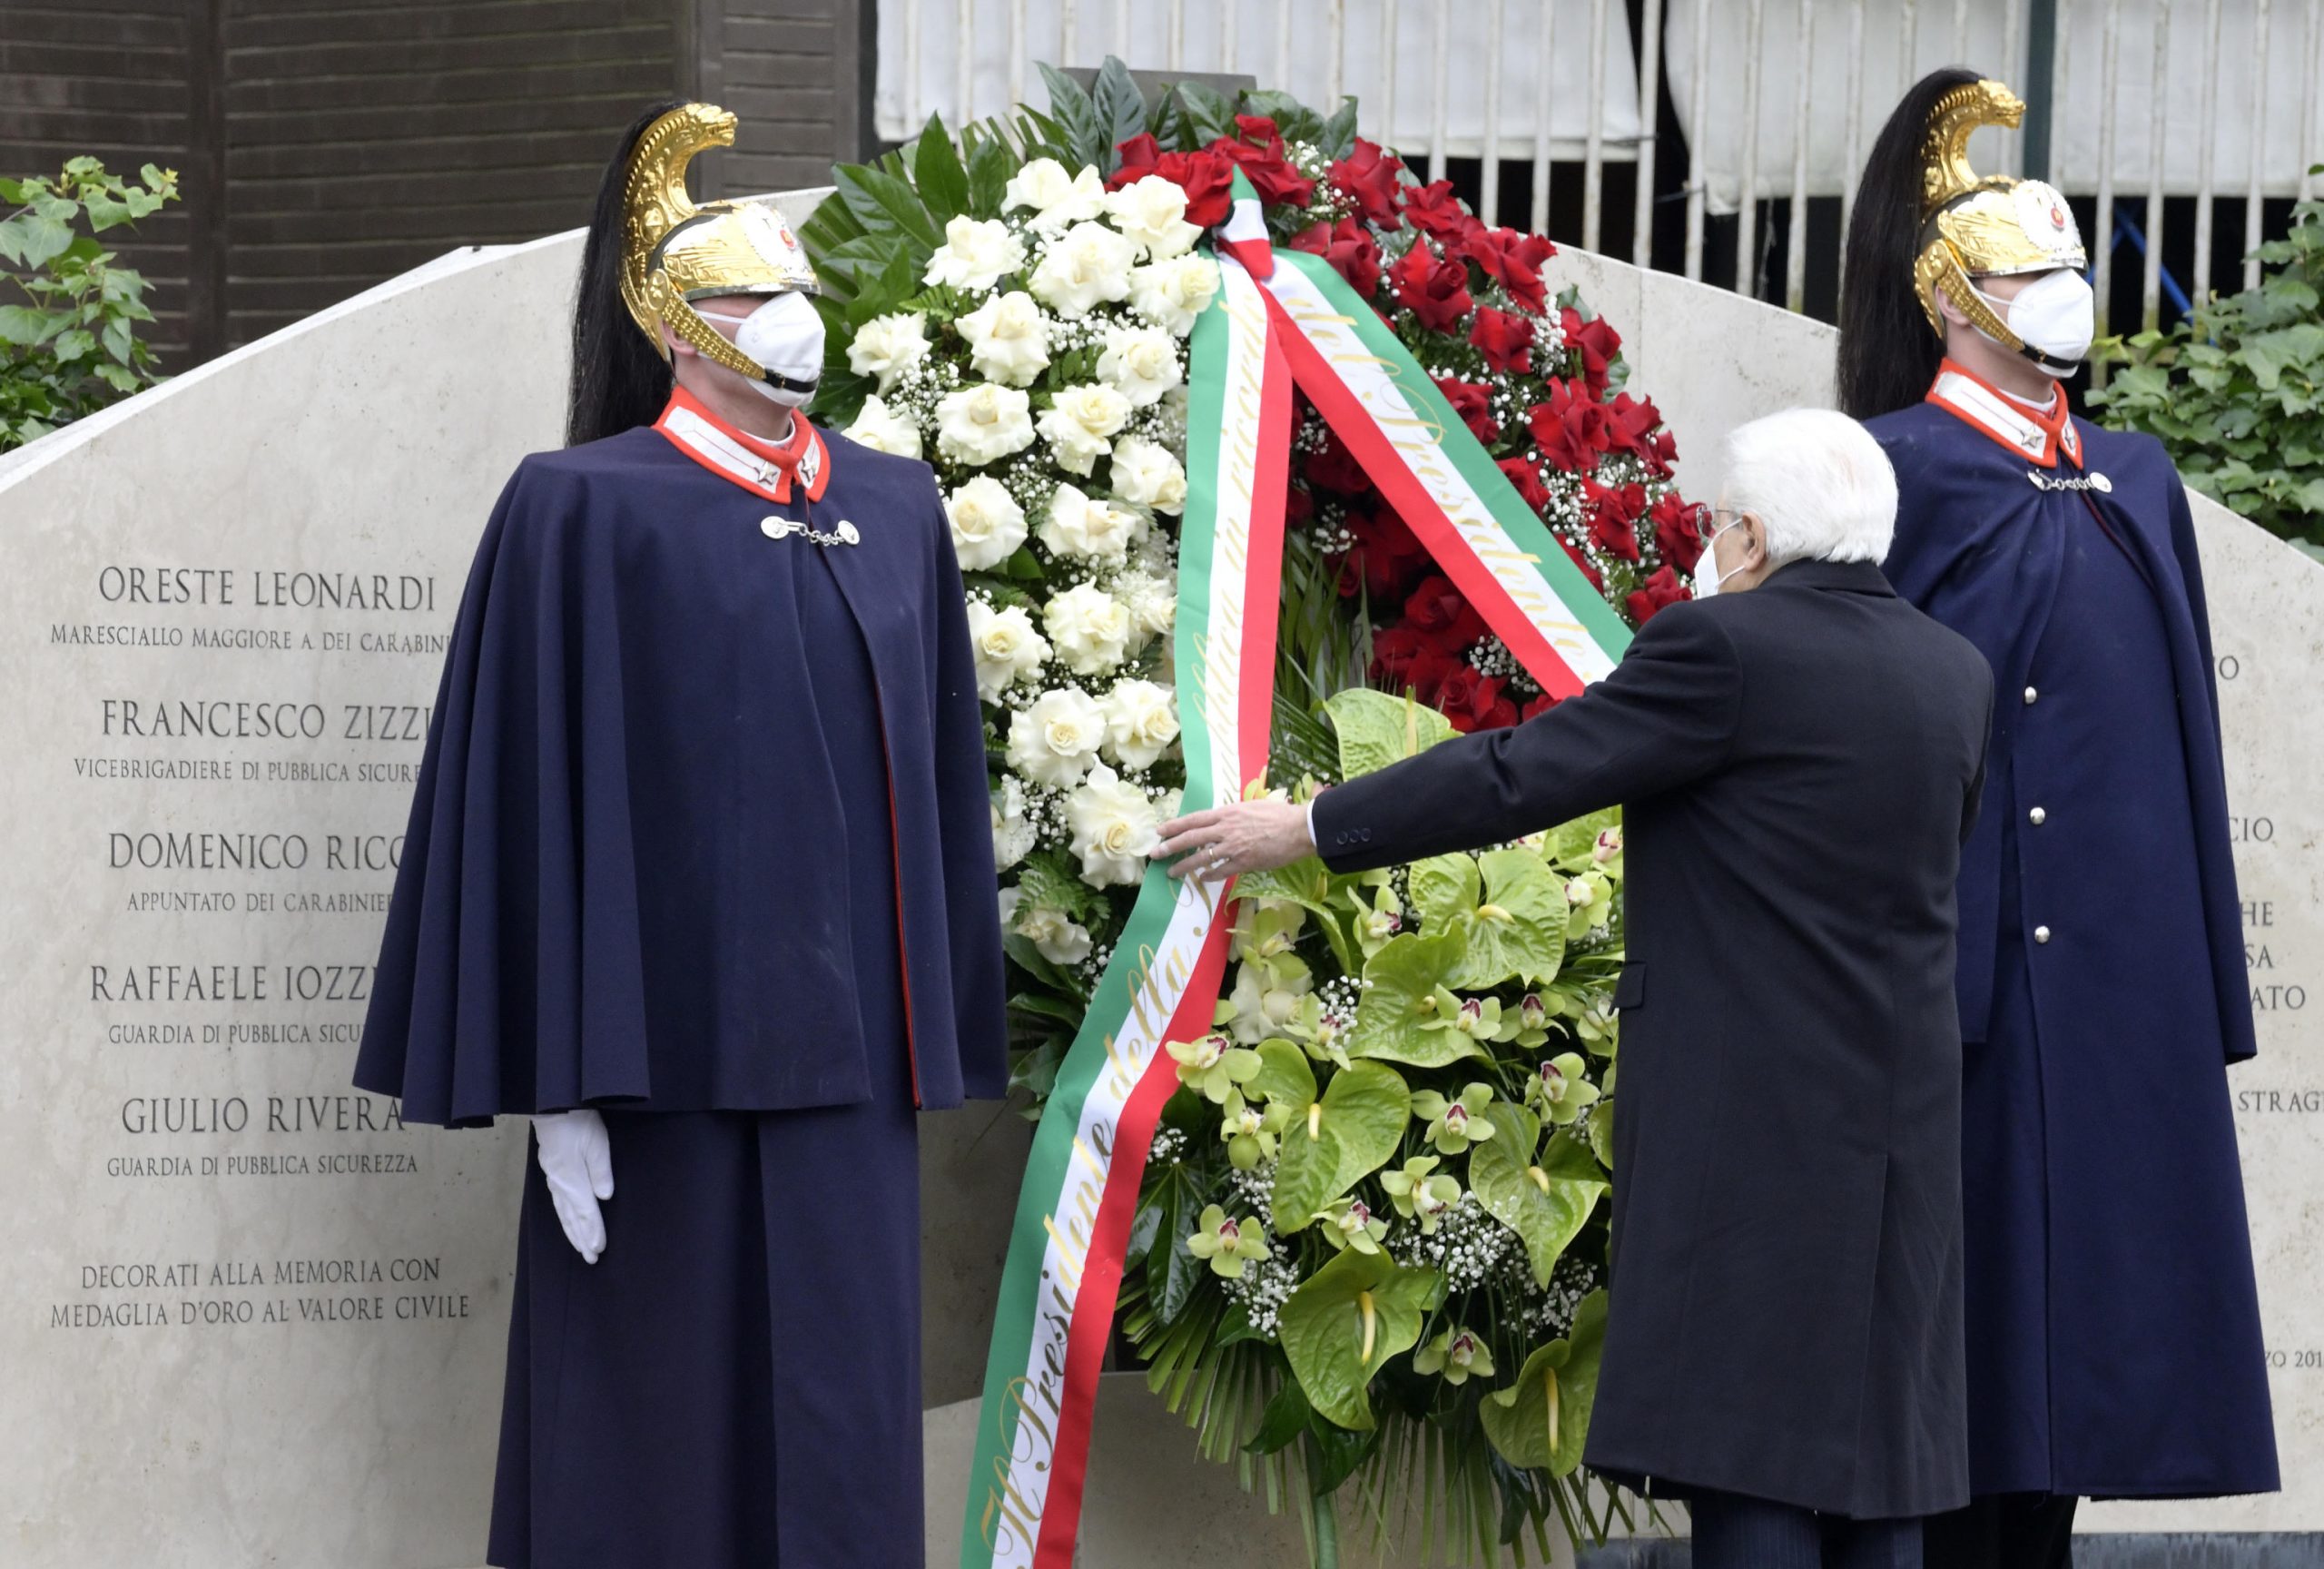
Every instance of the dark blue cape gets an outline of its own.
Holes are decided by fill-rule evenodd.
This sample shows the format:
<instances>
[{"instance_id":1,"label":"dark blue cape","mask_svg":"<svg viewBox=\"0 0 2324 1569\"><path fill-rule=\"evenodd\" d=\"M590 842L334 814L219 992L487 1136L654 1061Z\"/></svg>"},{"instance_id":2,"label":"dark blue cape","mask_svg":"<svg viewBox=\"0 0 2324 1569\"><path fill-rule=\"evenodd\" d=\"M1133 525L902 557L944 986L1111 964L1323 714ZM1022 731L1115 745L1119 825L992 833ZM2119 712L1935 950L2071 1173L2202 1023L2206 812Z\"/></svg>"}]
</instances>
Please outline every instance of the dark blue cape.
<instances>
[{"instance_id":1,"label":"dark blue cape","mask_svg":"<svg viewBox=\"0 0 2324 1569\"><path fill-rule=\"evenodd\" d=\"M656 429L643 428L580 448L526 458L494 509L468 581L435 710L355 1075L359 1088L401 1098L407 1120L458 1125L596 1103L665 1111L780 1110L862 1102L873 1093L864 1038L856 989L897 986L896 975L859 975L850 943L843 804L891 812L912 1075L919 1104L936 1109L1006 1091L1002 971L984 740L958 569L940 499L927 467L824 435L831 475L822 500L778 503L702 466ZM842 592L869 658L834 659L801 635L799 573L828 573ZM886 776L867 775L823 736L833 724L878 727ZM860 544L824 546L762 531L769 516L855 524Z\"/></svg>"},{"instance_id":2,"label":"dark blue cape","mask_svg":"<svg viewBox=\"0 0 2324 1569\"><path fill-rule=\"evenodd\" d=\"M1965 1044L1962 1133L1971 1470L1974 1492L2151 1496L2212 1495L2272 1490L2278 1479L2265 1363L2226 1066L2255 1051L2201 566L2183 488L2158 441L2072 421L2070 449L2045 463L1932 402L1870 421L1896 469L1901 505L1887 573L1901 594L1977 646L1993 667L1997 690L1984 805L1962 861L1957 992Z\"/></svg>"}]
</instances>

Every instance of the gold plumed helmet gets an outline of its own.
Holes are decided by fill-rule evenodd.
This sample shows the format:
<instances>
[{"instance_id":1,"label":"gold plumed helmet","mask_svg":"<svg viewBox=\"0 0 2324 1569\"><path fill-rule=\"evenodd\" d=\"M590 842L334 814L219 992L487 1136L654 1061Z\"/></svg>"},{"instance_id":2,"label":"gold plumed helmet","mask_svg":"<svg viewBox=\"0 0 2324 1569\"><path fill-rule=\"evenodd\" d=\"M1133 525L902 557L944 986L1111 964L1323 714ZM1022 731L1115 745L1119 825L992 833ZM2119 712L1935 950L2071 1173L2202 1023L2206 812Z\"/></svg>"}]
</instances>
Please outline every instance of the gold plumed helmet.
<instances>
[{"instance_id":1,"label":"gold plumed helmet","mask_svg":"<svg viewBox=\"0 0 2324 1569\"><path fill-rule=\"evenodd\" d=\"M704 320L690 301L719 294L819 293L819 283L800 242L771 202L722 201L696 205L686 192L685 173L693 156L712 147L734 144L736 116L714 105L695 102L655 119L637 140L627 170L621 291L625 306L665 360L671 356L659 328L665 325L712 361L755 380L765 372Z\"/></svg>"},{"instance_id":2,"label":"gold plumed helmet","mask_svg":"<svg viewBox=\"0 0 2324 1569\"><path fill-rule=\"evenodd\" d=\"M1935 300L1940 292L1952 301L1974 326L2000 343L2039 361L2048 358L2026 346L1974 290L1972 275L2010 275L2069 268L2080 272L2087 266L2082 238L2066 199L2049 183L1999 175L1979 178L1967 163L1966 144L1973 131L1986 124L2018 127L2026 106L2004 84L1989 78L1958 87L1939 99L1932 110L1925 141L1921 243L1915 267L1915 288L1932 328L1941 338L1945 328Z\"/></svg>"}]
</instances>

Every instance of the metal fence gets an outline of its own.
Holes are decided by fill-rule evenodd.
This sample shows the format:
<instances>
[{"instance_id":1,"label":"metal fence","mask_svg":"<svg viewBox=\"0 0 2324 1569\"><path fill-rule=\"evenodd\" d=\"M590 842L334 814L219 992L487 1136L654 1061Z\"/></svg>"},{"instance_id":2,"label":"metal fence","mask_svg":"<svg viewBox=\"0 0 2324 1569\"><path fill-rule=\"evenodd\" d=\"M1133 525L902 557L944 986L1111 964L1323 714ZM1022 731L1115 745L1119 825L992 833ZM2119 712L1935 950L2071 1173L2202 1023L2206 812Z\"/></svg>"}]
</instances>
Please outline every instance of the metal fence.
<instances>
[{"instance_id":1,"label":"metal fence","mask_svg":"<svg viewBox=\"0 0 2324 1569\"><path fill-rule=\"evenodd\" d=\"M1579 208L1561 236L1594 252L1612 234L1634 260L1802 307L1811 270L1836 280L1844 222L1869 141L1906 84L1936 64L1971 63L2050 103L2047 145L2023 133L1981 132L1979 166L2025 173L2028 153L2094 217L2089 237L2102 313L2107 309L2118 250L2135 252L2145 323L2211 289L2217 203L2240 202L2245 252L2260 242L2270 199L2312 196L2324 87L2324 0L884 0L878 11L877 129L901 140L937 110L950 123L998 113L1041 89L1033 61L1089 66L1114 54L1140 70L1240 74L1322 104L1357 94L1367 130L1437 179L1453 160L1476 160L1475 201L1482 217L1547 228L1553 190L1579 181ZM2191 228L2192 260L2182 281L2165 272L2164 241L2185 242ZM1529 211L1504 212L1503 175L1521 170ZM1809 226L1815 202L1836 197L1841 222ZM1631 165L1611 202L1608 171ZM1718 222L1733 243L1706 242Z\"/></svg>"}]
</instances>

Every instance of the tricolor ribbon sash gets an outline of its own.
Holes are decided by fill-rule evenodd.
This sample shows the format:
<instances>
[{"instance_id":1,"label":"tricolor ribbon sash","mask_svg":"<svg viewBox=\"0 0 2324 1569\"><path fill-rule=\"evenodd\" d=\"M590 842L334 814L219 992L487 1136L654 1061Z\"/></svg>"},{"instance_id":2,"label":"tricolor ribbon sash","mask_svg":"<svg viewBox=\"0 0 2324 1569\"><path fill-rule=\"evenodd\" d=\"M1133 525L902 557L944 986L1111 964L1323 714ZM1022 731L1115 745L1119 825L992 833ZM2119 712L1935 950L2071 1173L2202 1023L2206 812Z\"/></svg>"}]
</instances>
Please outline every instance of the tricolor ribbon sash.
<instances>
[{"instance_id":1,"label":"tricolor ribbon sash","mask_svg":"<svg viewBox=\"0 0 2324 1569\"><path fill-rule=\"evenodd\" d=\"M1216 246L1221 288L1191 337L1187 501L1181 528L1175 654L1188 812L1237 798L1264 778L1268 749L1294 384L1305 393L1452 579L1544 691L1570 696L1612 669L1629 633L1376 313L1321 258L1268 248L1255 201L1238 174L1238 211ZM1078 1531L1094 1397L1153 1131L1177 1080L1165 1044L1208 1031L1227 958L1228 895L1214 883L1174 879L1150 867L1038 1127L1018 1205L984 1386L962 1544L962 1569L1070 1569Z\"/></svg>"}]
</instances>

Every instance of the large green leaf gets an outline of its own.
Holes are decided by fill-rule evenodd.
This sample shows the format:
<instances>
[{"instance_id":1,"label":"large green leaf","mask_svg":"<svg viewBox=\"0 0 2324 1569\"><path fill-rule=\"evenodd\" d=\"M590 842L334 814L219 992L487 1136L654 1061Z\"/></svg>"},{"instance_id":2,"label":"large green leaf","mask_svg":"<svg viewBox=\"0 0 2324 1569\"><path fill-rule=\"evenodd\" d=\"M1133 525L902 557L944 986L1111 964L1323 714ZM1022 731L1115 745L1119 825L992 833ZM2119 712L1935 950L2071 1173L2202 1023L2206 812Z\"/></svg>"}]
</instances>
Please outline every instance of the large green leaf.
<instances>
[{"instance_id":1,"label":"large green leaf","mask_svg":"<svg viewBox=\"0 0 2324 1569\"><path fill-rule=\"evenodd\" d=\"M1454 735L1451 721L1440 712L1408 699L1366 688L1354 688L1333 695L1325 703L1338 737L1343 778L1353 779L1413 755Z\"/></svg>"},{"instance_id":2,"label":"large green leaf","mask_svg":"<svg viewBox=\"0 0 2324 1569\"><path fill-rule=\"evenodd\" d=\"M1184 109L1188 126L1196 143L1205 145L1223 136L1231 136L1234 131L1234 105L1232 100L1214 88L1196 82L1180 82L1175 90Z\"/></svg>"},{"instance_id":3,"label":"large green leaf","mask_svg":"<svg viewBox=\"0 0 2324 1569\"><path fill-rule=\"evenodd\" d=\"M1098 74L1091 96L1095 118L1107 141L1101 156L1096 162L1101 174L1111 175L1119 166L1118 144L1142 133L1146 128L1147 109L1143 94L1121 60L1109 54Z\"/></svg>"},{"instance_id":4,"label":"large green leaf","mask_svg":"<svg viewBox=\"0 0 2324 1569\"><path fill-rule=\"evenodd\" d=\"M29 270L39 269L65 252L74 239L67 224L35 212L22 212L0 222L0 255Z\"/></svg>"},{"instance_id":5,"label":"large green leaf","mask_svg":"<svg viewBox=\"0 0 2324 1569\"><path fill-rule=\"evenodd\" d=\"M1092 99L1070 77L1044 62L1038 64L1048 87L1050 116L1063 135L1070 156L1062 160L1069 171L1084 165L1101 165L1109 145L1107 128L1101 124Z\"/></svg>"},{"instance_id":6,"label":"large green leaf","mask_svg":"<svg viewBox=\"0 0 2324 1569\"><path fill-rule=\"evenodd\" d=\"M1605 1291L1592 1291L1578 1305L1569 1337L1536 1349L1526 1361L1515 1383L1484 1398L1478 1408L1481 1420L1492 1446L1513 1465L1544 1470L1554 1475L1567 1475L1580 1466L1592 1409L1602 1353L1607 1305Z\"/></svg>"},{"instance_id":7,"label":"large green leaf","mask_svg":"<svg viewBox=\"0 0 2324 1569\"><path fill-rule=\"evenodd\" d=\"M1515 977L1530 984L1554 980L1564 958L1569 912L1562 882L1529 849L1491 851L1477 859L1485 882L1484 899L1454 914L1451 924L1464 938L1461 956L1449 984L1457 989L1482 990Z\"/></svg>"},{"instance_id":8,"label":"large green leaf","mask_svg":"<svg viewBox=\"0 0 2324 1569\"><path fill-rule=\"evenodd\" d=\"M931 114L913 150L913 182L919 195L938 227L970 208L969 177L940 114Z\"/></svg>"},{"instance_id":9,"label":"large green leaf","mask_svg":"<svg viewBox=\"0 0 2324 1569\"><path fill-rule=\"evenodd\" d=\"M1521 1238L1537 1284L1546 1287L1559 1257L1581 1232L1610 1183L1587 1148L1561 1136L1551 1143L1556 1169L1533 1161L1539 1123L1523 1109L1497 1101L1487 1112L1496 1130L1495 1137L1472 1148L1469 1163L1469 1184L1489 1213Z\"/></svg>"},{"instance_id":10,"label":"large green leaf","mask_svg":"<svg viewBox=\"0 0 2324 1569\"><path fill-rule=\"evenodd\" d=\"M966 163L970 210L976 217L988 220L1000 217L1008 182L1019 166L1017 158L1004 141L992 134L978 135L970 145Z\"/></svg>"},{"instance_id":11,"label":"large green leaf","mask_svg":"<svg viewBox=\"0 0 2324 1569\"><path fill-rule=\"evenodd\" d=\"M1325 154L1335 162L1347 159L1353 155L1358 121L1358 101L1354 95L1344 96L1339 106L1324 123L1320 144Z\"/></svg>"},{"instance_id":12,"label":"large green leaf","mask_svg":"<svg viewBox=\"0 0 2324 1569\"><path fill-rule=\"evenodd\" d=\"M1366 1392L1371 1377L1393 1357L1409 1351L1418 1341L1423 1316L1440 1295L1442 1281L1437 1272L1404 1269L1384 1255L1365 1255L1350 1249L1326 1264L1291 1295L1279 1313L1279 1341L1314 1411L1342 1427L1361 1432L1375 1426Z\"/></svg>"},{"instance_id":13,"label":"large green leaf","mask_svg":"<svg viewBox=\"0 0 2324 1569\"><path fill-rule=\"evenodd\" d=\"M872 167L842 164L833 170L838 195L868 232L876 236L905 235L920 241L931 250L942 242L941 228L911 184L900 177Z\"/></svg>"},{"instance_id":14,"label":"large green leaf","mask_svg":"<svg viewBox=\"0 0 2324 1569\"><path fill-rule=\"evenodd\" d=\"M1460 961L1462 936L1456 931L1425 934L1402 933L1391 939L1366 961L1356 1022L1345 1046L1350 1057L1374 1059L1437 1069L1483 1052L1471 1036L1443 1026L1437 992Z\"/></svg>"},{"instance_id":15,"label":"large green leaf","mask_svg":"<svg viewBox=\"0 0 2324 1569\"><path fill-rule=\"evenodd\" d=\"M1344 925L1345 908L1332 899L1335 880L1319 858L1310 855L1279 869L1243 874L1236 880L1235 891L1238 898L1285 901L1301 906L1317 917L1317 924L1342 971L1353 972L1358 967Z\"/></svg>"},{"instance_id":16,"label":"large green leaf","mask_svg":"<svg viewBox=\"0 0 2324 1569\"><path fill-rule=\"evenodd\" d=\"M1279 1153L1273 1194L1274 1230L1286 1237L1309 1226L1328 1201L1346 1192L1395 1153L1410 1116L1410 1093L1403 1079L1392 1069L1376 1062L1358 1062L1333 1076L1318 1102L1303 1108L1301 1117L1279 1135Z\"/></svg>"}]
</instances>

